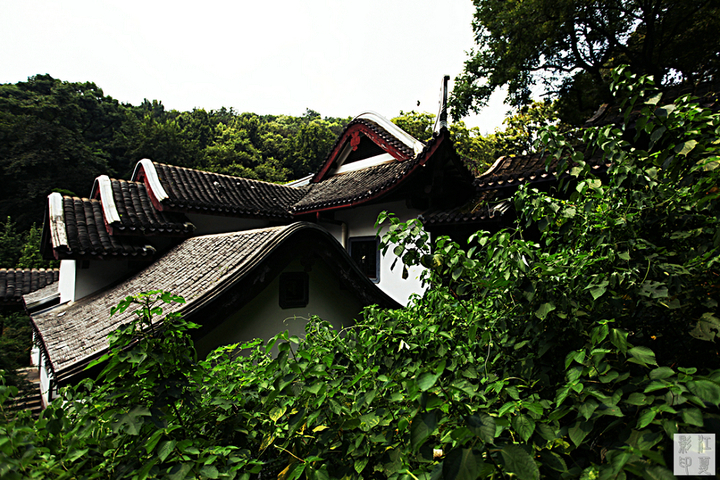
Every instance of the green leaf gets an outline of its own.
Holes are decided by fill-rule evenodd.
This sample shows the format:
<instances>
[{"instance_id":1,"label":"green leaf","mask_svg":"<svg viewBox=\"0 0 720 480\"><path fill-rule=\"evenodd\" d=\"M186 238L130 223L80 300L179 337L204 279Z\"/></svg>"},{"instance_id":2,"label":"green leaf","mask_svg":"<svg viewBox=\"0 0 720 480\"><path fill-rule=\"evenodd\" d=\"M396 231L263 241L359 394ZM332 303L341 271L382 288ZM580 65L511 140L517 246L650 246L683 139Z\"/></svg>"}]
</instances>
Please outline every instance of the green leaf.
<instances>
[{"instance_id":1,"label":"green leaf","mask_svg":"<svg viewBox=\"0 0 720 480\"><path fill-rule=\"evenodd\" d=\"M623 401L629 404L639 406L652 404L652 396L650 399L643 394L638 392L633 392L628 398Z\"/></svg>"},{"instance_id":2,"label":"green leaf","mask_svg":"<svg viewBox=\"0 0 720 480\"><path fill-rule=\"evenodd\" d=\"M178 441L172 440L168 440L170 441L165 441L161 443L158 451L158 456L161 462L164 462L167 457L171 454L175 447Z\"/></svg>"},{"instance_id":3,"label":"green leaf","mask_svg":"<svg viewBox=\"0 0 720 480\"><path fill-rule=\"evenodd\" d=\"M436 410L416 415L413 419L410 431L411 439L411 444L414 451L417 451L428 438L433 434L437 427Z\"/></svg>"},{"instance_id":4,"label":"green leaf","mask_svg":"<svg viewBox=\"0 0 720 480\"><path fill-rule=\"evenodd\" d=\"M653 370L649 373L649 377L654 380L668 378L674 375L675 373L671 368L667 367L660 367Z\"/></svg>"},{"instance_id":5,"label":"green leaf","mask_svg":"<svg viewBox=\"0 0 720 480\"><path fill-rule=\"evenodd\" d=\"M476 416L472 416L468 418L466 425L475 435L481 438L484 442L492 444L494 441L496 430L496 426L495 419L489 415L481 414Z\"/></svg>"},{"instance_id":6,"label":"green leaf","mask_svg":"<svg viewBox=\"0 0 720 480\"><path fill-rule=\"evenodd\" d=\"M527 442L532 435L535 429L535 422L528 416L523 414L519 414L512 418L511 423L513 427L520 436Z\"/></svg>"},{"instance_id":7,"label":"green leaf","mask_svg":"<svg viewBox=\"0 0 720 480\"><path fill-rule=\"evenodd\" d=\"M611 343L623 353L627 351L628 346L627 341L628 332L616 328L612 328L610 332L610 339Z\"/></svg>"},{"instance_id":8,"label":"green leaf","mask_svg":"<svg viewBox=\"0 0 720 480\"><path fill-rule=\"evenodd\" d=\"M546 450L542 450L540 453L542 460L543 465L548 467L556 471L561 472L567 472L567 466L564 460L557 453L550 451Z\"/></svg>"},{"instance_id":9,"label":"green leaf","mask_svg":"<svg viewBox=\"0 0 720 480\"><path fill-rule=\"evenodd\" d=\"M504 461L505 467L507 471L516 475L521 480L538 480L540 477L539 469L533 458L521 447L514 445L507 445L500 450Z\"/></svg>"},{"instance_id":10,"label":"green leaf","mask_svg":"<svg viewBox=\"0 0 720 480\"><path fill-rule=\"evenodd\" d=\"M464 449L458 448L450 451L444 460L442 470L443 476L443 480L475 480L478 475L479 469L483 462L478 462L472 452L472 449Z\"/></svg>"},{"instance_id":11,"label":"green leaf","mask_svg":"<svg viewBox=\"0 0 720 480\"><path fill-rule=\"evenodd\" d=\"M704 401L712 404L716 406L720 405L720 387L717 383L707 380L700 379L698 380L687 382L687 386L690 391Z\"/></svg>"},{"instance_id":12,"label":"green leaf","mask_svg":"<svg viewBox=\"0 0 720 480\"><path fill-rule=\"evenodd\" d=\"M420 375L417 381L418 387L421 391L426 391L432 387L439 378L441 374L437 374L430 372L425 372Z\"/></svg>"},{"instance_id":13,"label":"green leaf","mask_svg":"<svg viewBox=\"0 0 720 480\"><path fill-rule=\"evenodd\" d=\"M594 300L596 300L602 296L606 291L606 288L609 283L608 281L603 281L598 285L593 288L590 289L590 292Z\"/></svg>"},{"instance_id":14,"label":"green leaf","mask_svg":"<svg viewBox=\"0 0 720 480\"><path fill-rule=\"evenodd\" d=\"M654 465L646 468L644 472L644 478L651 480L676 480L675 475L668 469L660 465Z\"/></svg>"},{"instance_id":15,"label":"green leaf","mask_svg":"<svg viewBox=\"0 0 720 480\"><path fill-rule=\"evenodd\" d=\"M542 320L545 319L550 312L556 309L555 305L553 303L549 302L547 303L543 303L538 309L535 313L535 314L538 318Z\"/></svg>"},{"instance_id":16,"label":"green leaf","mask_svg":"<svg viewBox=\"0 0 720 480\"><path fill-rule=\"evenodd\" d=\"M645 427L651 423L654 419L658 411L651 409L645 409L638 420L636 428L641 429Z\"/></svg>"},{"instance_id":17,"label":"green leaf","mask_svg":"<svg viewBox=\"0 0 720 480\"><path fill-rule=\"evenodd\" d=\"M688 408L682 410L681 413L683 420L688 424L697 426L702 427L704 423L702 412L697 408Z\"/></svg>"},{"instance_id":18,"label":"green leaf","mask_svg":"<svg viewBox=\"0 0 720 480\"><path fill-rule=\"evenodd\" d=\"M187 474L191 469L193 465L193 463L186 462L188 463L177 464L171 469L169 473L167 478L171 480L183 480L186 478Z\"/></svg>"},{"instance_id":19,"label":"green leaf","mask_svg":"<svg viewBox=\"0 0 720 480\"><path fill-rule=\"evenodd\" d=\"M592 431L592 423L585 421L577 421L573 426L568 429L568 433L570 438L578 448L582 442L587 435Z\"/></svg>"},{"instance_id":20,"label":"green leaf","mask_svg":"<svg viewBox=\"0 0 720 480\"><path fill-rule=\"evenodd\" d=\"M697 140L690 140L677 145L674 150L677 154L685 156L693 150L697 144Z\"/></svg>"},{"instance_id":21,"label":"green leaf","mask_svg":"<svg viewBox=\"0 0 720 480\"><path fill-rule=\"evenodd\" d=\"M216 467L211 465L204 465L200 470L200 474L207 478L211 479L215 479L219 478L219 473Z\"/></svg>"},{"instance_id":22,"label":"green leaf","mask_svg":"<svg viewBox=\"0 0 720 480\"><path fill-rule=\"evenodd\" d=\"M641 346L632 348L627 352L633 357L627 360L630 362L639 364L643 366L647 366L647 364L653 365L657 365L654 352L650 349L646 347Z\"/></svg>"},{"instance_id":23,"label":"green leaf","mask_svg":"<svg viewBox=\"0 0 720 480\"><path fill-rule=\"evenodd\" d=\"M354 462L354 467L355 471L359 474L361 474L367 464L369 460L368 456L363 458L359 459Z\"/></svg>"},{"instance_id":24,"label":"green leaf","mask_svg":"<svg viewBox=\"0 0 720 480\"><path fill-rule=\"evenodd\" d=\"M579 411L582 416L587 420L589 420L595 410L597 409L598 405L594 400L590 399L586 399L583 403L580 404Z\"/></svg>"}]
</instances>

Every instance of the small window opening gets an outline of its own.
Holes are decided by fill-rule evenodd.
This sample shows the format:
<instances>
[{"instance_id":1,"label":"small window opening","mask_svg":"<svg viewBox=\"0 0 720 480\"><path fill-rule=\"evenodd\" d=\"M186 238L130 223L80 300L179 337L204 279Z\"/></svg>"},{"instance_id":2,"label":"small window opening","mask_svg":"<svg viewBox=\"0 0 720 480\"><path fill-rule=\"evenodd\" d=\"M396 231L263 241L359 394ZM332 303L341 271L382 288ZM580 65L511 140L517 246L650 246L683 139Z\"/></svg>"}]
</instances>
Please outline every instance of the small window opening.
<instances>
[{"instance_id":1,"label":"small window opening","mask_svg":"<svg viewBox=\"0 0 720 480\"><path fill-rule=\"evenodd\" d=\"M307 273L303 272L288 272L280 274L279 304L282 309L295 308L299 308L307 306L309 299L309 278Z\"/></svg>"},{"instance_id":2,"label":"small window opening","mask_svg":"<svg viewBox=\"0 0 720 480\"><path fill-rule=\"evenodd\" d=\"M375 283L379 283L380 257L378 253L379 245L377 237L357 237L349 239L349 252L351 257L356 263L360 269L369 279Z\"/></svg>"}]
</instances>

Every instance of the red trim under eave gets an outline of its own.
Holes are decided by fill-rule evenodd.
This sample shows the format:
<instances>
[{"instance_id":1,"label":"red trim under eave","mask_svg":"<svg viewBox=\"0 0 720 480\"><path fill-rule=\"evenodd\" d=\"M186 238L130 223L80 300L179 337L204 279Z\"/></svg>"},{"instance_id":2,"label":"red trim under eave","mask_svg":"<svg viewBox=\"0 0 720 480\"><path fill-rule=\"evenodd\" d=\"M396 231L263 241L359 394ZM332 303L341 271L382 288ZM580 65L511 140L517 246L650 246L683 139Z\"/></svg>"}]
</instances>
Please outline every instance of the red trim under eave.
<instances>
[{"instance_id":1,"label":"red trim under eave","mask_svg":"<svg viewBox=\"0 0 720 480\"><path fill-rule=\"evenodd\" d=\"M354 132L358 132L362 133L384 150L390 154L399 161L403 161L411 158L388 143L374 131L362 123L358 123L349 127L344 133L340 140L336 145L325 164L311 180L310 183L317 183L324 180L331 167Z\"/></svg>"},{"instance_id":2,"label":"red trim under eave","mask_svg":"<svg viewBox=\"0 0 720 480\"><path fill-rule=\"evenodd\" d=\"M164 209L163 205L156 198L147 178L147 176L142 165L139 165L138 171L136 176L131 180L142 182L145 186L149 197L155 209L159 211L163 211Z\"/></svg>"},{"instance_id":3,"label":"red trim under eave","mask_svg":"<svg viewBox=\"0 0 720 480\"><path fill-rule=\"evenodd\" d=\"M419 168L425 165L430 158L434 155L437 150L446 138L445 131L443 131L443 136L436 139L429 151L424 151L420 154L424 157L409 171L400 179L392 184L387 188L380 191L372 195L356 201L352 201L348 203L313 209L295 213L293 215L297 217L304 215L315 213L319 215L320 212L327 211L356 206L368 202L386 194L396 187L406 178Z\"/></svg>"}]
</instances>

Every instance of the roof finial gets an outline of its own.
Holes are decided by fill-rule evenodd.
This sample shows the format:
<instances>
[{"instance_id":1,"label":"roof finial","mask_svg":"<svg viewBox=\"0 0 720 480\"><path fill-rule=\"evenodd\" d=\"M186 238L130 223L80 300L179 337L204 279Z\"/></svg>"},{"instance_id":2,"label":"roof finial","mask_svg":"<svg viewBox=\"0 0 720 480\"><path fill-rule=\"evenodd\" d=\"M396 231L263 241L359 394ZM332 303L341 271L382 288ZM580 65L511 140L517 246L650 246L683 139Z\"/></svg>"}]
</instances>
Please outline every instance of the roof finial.
<instances>
[{"instance_id":1,"label":"roof finial","mask_svg":"<svg viewBox=\"0 0 720 480\"><path fill-rule=\"evenodd\" d=\"M450 77L448 74L443 77L442 92L441 107L439 119L439 124L440 128L447 128L448 124L447 119L447 104L448 84Z\"/></svg>"}]
</instances>

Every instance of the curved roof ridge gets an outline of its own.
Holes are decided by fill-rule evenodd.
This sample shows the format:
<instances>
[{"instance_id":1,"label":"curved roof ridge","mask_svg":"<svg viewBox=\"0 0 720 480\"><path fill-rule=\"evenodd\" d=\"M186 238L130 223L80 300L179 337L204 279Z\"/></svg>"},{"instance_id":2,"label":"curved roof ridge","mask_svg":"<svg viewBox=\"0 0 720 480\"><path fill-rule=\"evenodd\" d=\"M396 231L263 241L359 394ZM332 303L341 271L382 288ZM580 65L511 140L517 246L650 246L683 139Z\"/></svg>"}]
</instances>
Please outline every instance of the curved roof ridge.
<instances>
[{"instance_id":1,"label":"curved roof ridge","mask_svg":"<svg viewBox=\"0 0 720 480\"><path fill-rule=\"evenodd\" d=\"M403 143L408 147L412 149L415 155L419 154L425 146L422 142L414 137L385 117L378 113L373 111L366 111L355 117L353 120L365 119L374 122Z\"/></svg>"},{"instance_id":2,"label":"curved roof ridge","mask_svg":"<svg viewBox=\"0 0 720 480\"><path fill-rule=\"evenodd\" d=\"M136 181L139 168L142 167L148 180L148 184L152 190L153 194L159 203L168 198L170 198L162 185L157 174L154 163L152 160L146 158L140 160L136 165L131 178L132 181Z\"/></svg>"}]
</instances>

